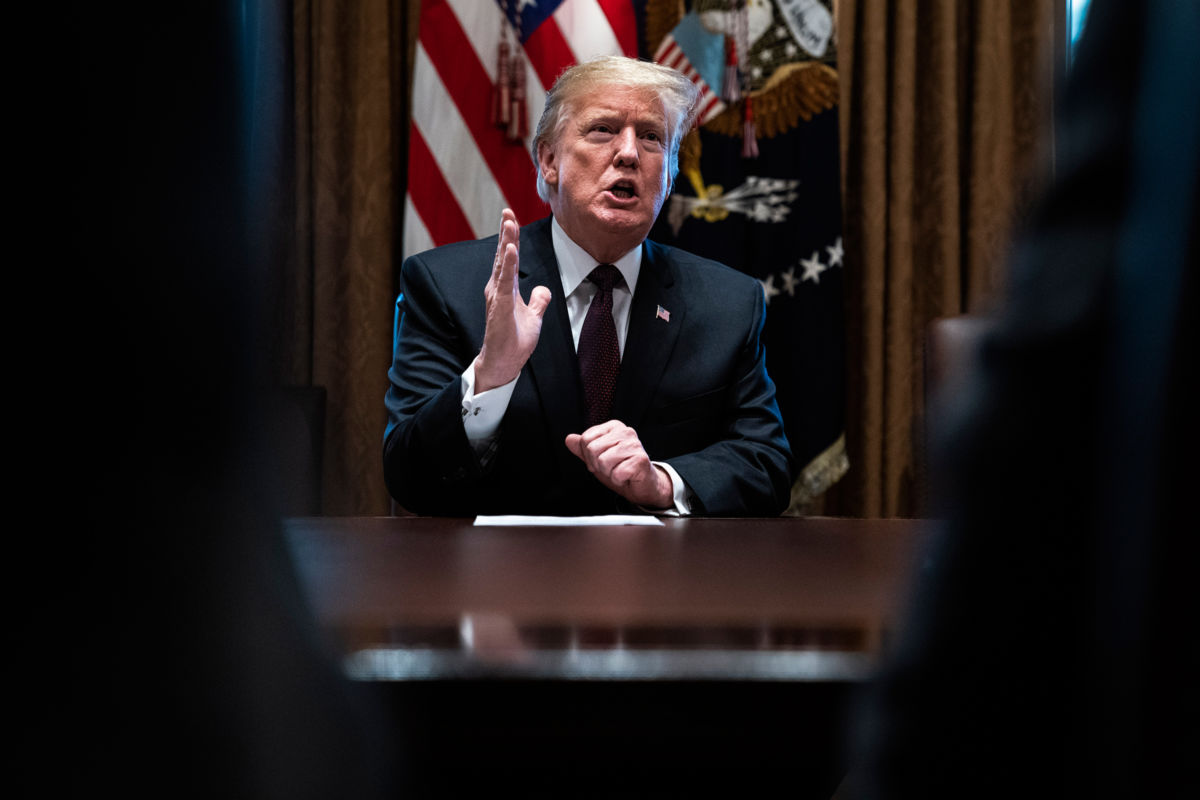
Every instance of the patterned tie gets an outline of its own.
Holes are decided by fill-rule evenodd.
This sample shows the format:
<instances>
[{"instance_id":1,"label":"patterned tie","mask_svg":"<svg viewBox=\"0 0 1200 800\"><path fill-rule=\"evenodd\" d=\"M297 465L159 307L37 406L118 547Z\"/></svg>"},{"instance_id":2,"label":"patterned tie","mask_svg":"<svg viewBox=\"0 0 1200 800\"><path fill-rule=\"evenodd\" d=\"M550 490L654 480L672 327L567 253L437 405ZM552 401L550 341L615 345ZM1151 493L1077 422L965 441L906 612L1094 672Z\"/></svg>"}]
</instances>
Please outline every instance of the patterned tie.
<instances>
[{"instance_id":1,"label":"patterned tie","mask_svg":"<svg viewBox=\"0 0 1200 800\"><path fill-rule=\"evenodd\" d=\"M577 352L585 396L588 428L610 419L615 385L620 364L618 341L612 312L613 306L612 288L623 281L619 271L612 264L600 264L589 275L587 279L598 286L598 290L587 312L580 336Z\"/></svg>"}]
</instances>

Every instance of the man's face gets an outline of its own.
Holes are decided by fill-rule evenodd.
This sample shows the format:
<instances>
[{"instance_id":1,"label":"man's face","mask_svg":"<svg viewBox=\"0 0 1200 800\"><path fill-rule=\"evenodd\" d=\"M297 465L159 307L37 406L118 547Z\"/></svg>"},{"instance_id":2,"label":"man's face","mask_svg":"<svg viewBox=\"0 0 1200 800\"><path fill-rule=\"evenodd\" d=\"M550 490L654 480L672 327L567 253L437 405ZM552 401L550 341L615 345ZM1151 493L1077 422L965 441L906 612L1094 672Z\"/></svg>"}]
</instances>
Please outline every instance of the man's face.
<instances>
[{"instance_id":1,"label":"man's face","mask_svg":"<svg viewBox=\"0 0 1200 800\"><path fill-rule=\"evenodd\" d=\"M552 146L539 146L539 165L550 192L550 205L558 222L569 236L599 261L613 261L643 240L656 220L669 187L667 126L664 106L653 92L616 87L576 99L569 107L568 116Z\"/></svg>"}]
</instances>

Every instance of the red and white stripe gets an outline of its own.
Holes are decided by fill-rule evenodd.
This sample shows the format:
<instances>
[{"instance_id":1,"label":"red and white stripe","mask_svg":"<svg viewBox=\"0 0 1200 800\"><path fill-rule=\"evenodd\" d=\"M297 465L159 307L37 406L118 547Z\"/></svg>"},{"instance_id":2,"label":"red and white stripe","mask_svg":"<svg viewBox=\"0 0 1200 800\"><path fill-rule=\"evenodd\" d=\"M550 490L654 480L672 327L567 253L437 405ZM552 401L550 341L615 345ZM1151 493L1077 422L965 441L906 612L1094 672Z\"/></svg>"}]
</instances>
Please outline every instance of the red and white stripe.
<instances>
[{"instance_id":1,"label":"red and white stripe","mask_svg":"<svg viewBox=\"0 0 1200 800\"><path fill-rule=\"evenodd\" d=\"M520 144L507 142L503 131L491 125L490 113L500 33L507 20L496 2L476 0L423 0L415 63L403 245L404 256L452 242L482 237L497 232L502 208L511 207L523 224L546 215L550 209L536 196L536 170L529 151L529 139ZM637 55L637 26L631 0L566 0L525 42L527 128L531 136L544 106L544 94L562 70L582 60L604 54Z\"/></svg>"},{"instance_id":2,"label":"red and white stripe","mask_svg":"<svg viewBox=\"0 0 1200 800\"><path fill-rule=\"evenodd\" d=\"M700 109L696 123L702 126L725 109L726 105L695 69L672 35L668 34L655 53L654 58L656 62L675 69L689 78L701 90L698 102Z\"/></svg>"}]
</instances>

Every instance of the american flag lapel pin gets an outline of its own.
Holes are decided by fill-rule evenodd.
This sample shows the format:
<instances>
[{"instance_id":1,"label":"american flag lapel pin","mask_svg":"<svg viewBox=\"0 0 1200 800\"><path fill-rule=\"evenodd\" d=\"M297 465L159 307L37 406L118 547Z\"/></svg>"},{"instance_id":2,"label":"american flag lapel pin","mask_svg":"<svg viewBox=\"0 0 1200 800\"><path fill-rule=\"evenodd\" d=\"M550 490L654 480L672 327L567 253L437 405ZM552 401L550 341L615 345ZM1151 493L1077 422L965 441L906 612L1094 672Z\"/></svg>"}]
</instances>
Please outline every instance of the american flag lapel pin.
<instances>
[{"instance_id":1,"label":"american flag lapel pin","mask_svg":"<svg viewBox=\"0 0 1200 800\"><path fill-rule=\"evenodd\" d=\"M656 318L664 321L669 323L670 317L670 312L662 307L661 305L657 305Z\"/></svg>"}]
</instances>

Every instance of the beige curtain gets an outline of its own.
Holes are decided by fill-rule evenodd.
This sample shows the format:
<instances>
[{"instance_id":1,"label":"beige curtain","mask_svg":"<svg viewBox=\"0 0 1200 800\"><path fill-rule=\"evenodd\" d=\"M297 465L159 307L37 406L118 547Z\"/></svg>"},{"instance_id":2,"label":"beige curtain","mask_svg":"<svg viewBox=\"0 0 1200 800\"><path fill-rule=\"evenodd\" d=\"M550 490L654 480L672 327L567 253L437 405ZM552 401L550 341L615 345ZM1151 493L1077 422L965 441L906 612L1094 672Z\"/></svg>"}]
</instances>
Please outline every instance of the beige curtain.
<instances>
[{"instance_id":1,"label":"beige curtain","mask_svg":"<svg viewBox=\"0 0 1200 800\"><path fill-rule=\"evenodd\" d=\"M330 515L387 514L389 503L381 472L381 446L385 417L383 401L391 349L391 322L404 176L403 159L408 100L408 28L417 6L384 0L295 0L293 20L296 141L296 217L294 267L279 301L283 328L290 338L281 349L283 381L321 386L327 391L326 432L323 465L323 513Z\"/></svg>"},{"instance_id":2,"label":"beige curtain","mask_svg":"<svg viewBox=\"0 0 1200 800\"><path fill-rule=\"evenodd\" d=\"M827 513L869 517L912 516L921 514L916 441L923 401L921 358L924 331L935 317L984 310L1001 284L1006 242L1048 129L1055 17L1052 0L995 3L954 0L839 0L838 11L846 256L848 383L847 440L851 469L825 500Z\"/></svg>"}]
</instances>

